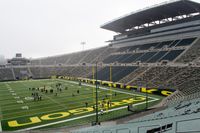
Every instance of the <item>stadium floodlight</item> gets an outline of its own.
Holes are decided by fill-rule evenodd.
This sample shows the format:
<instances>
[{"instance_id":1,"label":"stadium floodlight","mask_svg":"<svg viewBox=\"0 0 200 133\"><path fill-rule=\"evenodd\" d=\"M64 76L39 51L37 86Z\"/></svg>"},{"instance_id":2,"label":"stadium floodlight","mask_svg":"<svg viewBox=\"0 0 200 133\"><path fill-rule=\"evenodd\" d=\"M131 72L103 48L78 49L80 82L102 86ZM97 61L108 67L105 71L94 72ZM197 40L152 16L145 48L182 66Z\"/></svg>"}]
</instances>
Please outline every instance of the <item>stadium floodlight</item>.
<instances>
[{"instance_id":1,"label":"stadium floodlight","mask_svg":"<svg viewBox=\"0 0 200 133\"><path fill-rule=\"evenodd\" d=\"M85 42L81 42L81 44L83 47L82 51L83 50L84 52L84 45L87 43Z\"/></svg>"}]
</instances>

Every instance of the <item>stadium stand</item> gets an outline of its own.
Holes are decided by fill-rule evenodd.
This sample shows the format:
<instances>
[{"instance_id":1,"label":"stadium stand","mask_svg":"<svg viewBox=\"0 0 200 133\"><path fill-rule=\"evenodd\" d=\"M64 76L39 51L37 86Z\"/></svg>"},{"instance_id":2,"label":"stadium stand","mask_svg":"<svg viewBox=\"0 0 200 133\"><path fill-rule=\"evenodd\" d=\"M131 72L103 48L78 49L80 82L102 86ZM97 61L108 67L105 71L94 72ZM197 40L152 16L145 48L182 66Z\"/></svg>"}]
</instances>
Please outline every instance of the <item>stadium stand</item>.
<instances>
[{"instance_id":1,"label":"stadium stand","mask_svg":"<svg viewBox=\"0 0 200 133\"><path fill-rule=\"evenodd\" d=\"M168 66L164 65L166 66L153 66L150 68L149 66L148 70L147 70L141 75L134 79L130 82L128 83L131 84L135 84L146 83L148 86L153 88L154 87L158 88L162 86L161 85L165 88L167 88L167 86L172 84L173 83L168 83L171 78L174 78L174 76L176 76L180 73L186 68L184 67L172 66ZM175 80L177 79L173 79Z\"/></svg>"},{"instance_id":2,"label":"stadium stand","mask_svg":"<svg viewBox=\"0 0 200 133\"><path fill-rule=\"evenodd\" d=\"M18 79L25 79L31 76L31 74L29 72L27 66L26 68L16 67L14 68L13 69L15 74L15 78Z\"/></svg>"},{"instance_id":3,"label":"stadium stand","mask_svg":"<svg viewBox=\"0 0 200 133\"><path fill-rule=\"evenodd\" d=\"M199 85L200 81L199 52L200 47L199 46L199 18L200 4L186 0L180 0L162 4L151 8L150 8L129 14L118 19L109 22L101 26L101 28L120 33L114 37L110 45L118 49L103 60L103 63L108 64L128 64L133 66L137 66L137 69L121 78L118 82L131 85L136 85L141 87L167 89L168 88L173 88L177 90L174 93L163 100L160 104L168 108L133 120L125 124L112 126L97 126L74 131L74 133L91 132L130 132L145 133L164 132L168 133L177 132L199 132L200 130L195 124L200 122L200 118L198 117L199 109ZM108 71L110 70L105 67L99 72ZM165 14L164 16L159 13L160 12Z\"/></svg>"},{"instance_id":4,"label":"stadium stand","mask_svg":"<svg viewBox=\"0 0 200 133\"><path fill-rule=\"evenodd\" d=\"M200 119L199 117L200 109L200 104L199 99L192 99L194 100L189 100L180 102L172 105L165 109L164 110L155 112L149 115L144 116L133 120L125 124L121 124L113 126L99 126L91 127L79 130L75 130L71 132L75 133L96 132L102 133L105 132L115 132L113 133L120 132L126 132L147 133L151 133L164 132L168 133L181 132L198 132L200 129L198 126L197 128L195 123L199 123Z\"/></svg>"},{"instance_id":5,"label":"stadium stand","mask_svg":"<svg viewBox=\"0 0 200 133\"><path fill-rule=\"evenodd\" d=\"M39 78L50 78L52 76L64 76L81 77L87 77L83 75L85 75L89 74L89 70L90 71L93 69L89 67L79 66L39 66L37 67L30 67L31 73L32 73L32 77L36 79Z\"/></svg>"},{"instance_id":6,"label":"stadium stand","mask_svg":"<svg viewBox=\"0 0 200 133\"><path fill-rule=\"evenodd\" d=\"M111 126L97 126L79 130L73 131L73 133L100 132L135 132L139 133L164 132L168 133L177 132L188 132L192 131L196 132L200 130L196 123L200 123L200 119L199 115L200 111L200 104L199 102L200 90L200 19L200 4L189 0L176 0L132 13L102 25L101 28L119 33L115 35L108 46L69 54L40 58L31 60L30 64L22 66L7 66L0 68L0 81L23 79L28 76L35 79L44 78L49 78L52 76L58 76L79 77L93 79L96 75L92 70L97 65L98 67L97 74L97 79L101 80L117 82L129 85L141 87L165 89L176 89L176 91L171 95L165 98L160 104L164 109L130 121L126 124ZM112 76L110 79L110 70L112 70Z\"/></svg>"},{"instance_id":7,"label":"stadium stand","mask_svg":"<svg viewBox=\"0 0 200 133\"><path fill-rule=\"evenodd\" d=\"M121 54L113 54L111 55L102 62L107 63L111 63L115 62L122 63L131 63L139 61L141 62L156 63L154 62L165 60L172 61L177 57L183 52L187 49L187 46L191 45L196 38L186 38L188 39L174 40L166 41L162 42L158 42L140 45L124 47L119 48L116 52Z\"/></svg>"},{"instance_id":8,"label":"stadium stand","mask_svg":"<svg viewBox=\"0 0 200 133\"><path fill-rule=\"evenodd\" d=\"M95 63L98 59L98 62L100 62L105 58L111 53L118 49L112 48L109 46L105 46L107 47L102 47L95 49L88 50L80 52L79 52L63 55L54 56L50 57L46 57L38 59L31 60L31 65L74 65L86 63L90 64Z\"/></svg>"},{"instance_id":9,"label":"stadium stand","mask_svg":"<svg viewBox=\"0 0 200 133\"><path fill-rule=\"evenodd\" d=\"M111 79L113 82L117 82L118 81L130 73L136 70L139 67L129 66L113 66L111 67L112 71L111 69L112 73L112 79ZM105 67L101 69L101 70L97 72L97 74L98 72L97 77L99 80L110 81L110 75L109 76L110 71L110 67L108 66ZM88 78L92 78L91 76ZM96 76L96 73L95 74Z\"/></svg>"},{"instance_id":10,"label":"stadium stand","mask_svg":"<svg viewBox=\"0 0 200 133\"><path fill-rule=\"evenodd\" d=\"M74 53L70 54L48 57L31 60L31 64L25 68L15 68L11 69L13 74L5 75L5 73L1 80L14 79L17 77L21 79L25 76L31 76L34 78L48 78L54 75L59 75L77 77L92 77L91 67L90 63L94 65L97 61L102 63L103 67L98 68L100 75L98 75L98 79L105 80L110 80L108 75L109 67L105 65L110 63L113 67L113 82L121 82L125 84L154 87L159 87L163 88L175 86L176 88L180 87L185 90L184 84L181 86L179 82L183 82L186 75L195 76L185 67L178 65L181 63L190 63L194 60L198 60L199 54L199 38L196 32L199 31L188 27L198 27L198 23L199 15L191 15L197 10L189 9L192 11L182 11L182 15L186 16L182 19L175 18L171 21L163 22L162 17L157 14L155 14L162 18L159 23L154 23L155 25L143 28L138 26L138 24L134 24L131 20L127 22L134 27L139 27L128 31L125 27L124 31L119 31L119 35L114 36L114 39L109 46ZM119 25L122 29L124 25L119 22L121 20L117 20L110 23L103 25L102 28L115 31L119 29ZM174 66L167 65L163 67L158 65L164 61L178 63ZM169 4L176 5L176 3L185 6L185 2L179 1ZM195 84L199 80L194 78L188 81ZM124 17L124 19L134 18L136 14ZM144 67L143 63L157 64L152 66L151 65ZM198 4L188 1L187 4L194 4L198 9ZM156 9L150 9L146 12L153 10L161 10L159 5ZM108 26L111 24L117 25L114 29ZM178 35L180 30L184 30L183 35ZM0 68L6 71L10 68ZM173 17L174 14L169 14L169 17ZM121 65L122 64L129 64L129 66ZM186 70L186 74L182 72ZM146 28L148 31L144 32ZM139 22L137 23L141 24L143 23Z\"/></svg>"},{"instance_id":11,"label":"stadium stand","mask_svg":"<svg viewBox=\"0 0 200 133\"><path fill-rule=\"evenodd\" d=\"M200 40L196 41L196 43L192 45L189 49L189 50L186 51L184 55L183 55L177 60L175 61L178 62L185 63L189 63L198 58L200 55L199 56L200 50L199 52L200 46L199 45L200 41L198 41Z\"/></svg>"},{"instance_id":12,"label":"stadium stand","mask_svg":"<svg viewBox=\"0 0 200 133\"><path fill-rule=\"evenodd\" d=\"M103 47L99 48L90 50L89 54L85 57L81 59L83 60L79 61L82 63L92 63L92 61L98 60L95 58L98 58L104 51L108 51L106 50L110 48L107 47Z\"/></svg>"},{"instance_id":13,"label":"stadium stand","mask_svg":"<svg viewBox=\"0 0 200 133\"><path fill-rule=\"evenodd\" d=\"M182 19L175 18L170 21L164 22L163 18L157 14L156 15L160 17L160 22L145 28L139 26L138 24L144 24L140 22L135 24L132 20L126 22L133 26L128 31L126 27L117 20L102 26L102 28L115 31L117 31L121 34L114 36L114 39L109 46L89 50L70 54L35 59L31 60L31 64L22 69L16 67L16 68L11 69L11 74L5 75L2 71L3 78L0 80L16 79L12 77L19 77L20 80L24 75L33 77L34 78L45 78L50 77L53 75L58 75L78 77L92 77L91 67L97 62L102 62L103 67L99 72L100 74L97 79L109 80L108 74L106 78L103 73L107 74L110 68L105 64L111 64L113 67L113 82L121 82L126 84L139 85L143 84L152 87L161 87L174 86L183 88L185 91L184 84L181 86L179 82L183 82L185 77L184 76L188 74L191 76L197 76L192 74L187 68L179 65L181 63L189 63L199 58L199 43L198 30L190 27L198 28L198 24L199 14L193 15L196 11L188 7L191 11L181 11L182 15L186 15ZM178 63L174 66L167 65L163 67L158 65L164 61ZM180 1L169 3L173 5L179 4L183 6L186 6L185 2ZM142 12L148 12L152 10L161 10L162 4L154 9L150 9ZM197 9L198 9L199 4L190 1L186 1L187 4L194 4ZM132 15L124 17L124 19L134 18L137 14L132 14ZM188 81L195 84L198 80L194 78ZM152 66L151 65L144 67L143 63L157 64ZM175 12L171 14L167 12L169 17L175 17L172 15L177 15ZM3 70L7 71L11 68L0 68ZM181 36L179 34L180 30L184 30ZM151 23L152 19L151 19L144 23ZM115 28L108 26L114 24ZM186 74L182 72L186 70ZM121 27L119 32L119 27Z\"/></svg>"},{"instance_id":14,"label":"stadium stand","mask_svg":"<svg viewBox=\"0 0 200 133\"><path fill-rule=\"evenodd\" d=\"M137 68L139 69L137 69L131 73L120 80L118 82L126 84L130 84L131 82L131 81L135 80L133 79L140 75L144 72L145 72L145 70L149 67L145 67L141 66L139 67Z\"/></svg>"},{"instance_id":15,"label":"stadium stand","mask_svg":"<svg viewBox=\"0 0 200 133\"><path fill-rule=\"evenodd\" d=\"M198 92L199 92L199 82L200 78L199 76L200 72L200 68L198 67L187 67L185 71L183 71L180 75L175 78L177 79L173 79L171 80L172 84L174 84L179 90L188 95Z\"/></svg>"},{"instance_id":16,"label":"stadium stand","mask_svg":"<svg viewBox=\"0 0 200 133\"><path fill-rule=\"evenodd\" d=\"M14 80L15 79L12 72L12 68L0 68L0 80L3 81L10 80Z\"/></svg>"}]
</instances>

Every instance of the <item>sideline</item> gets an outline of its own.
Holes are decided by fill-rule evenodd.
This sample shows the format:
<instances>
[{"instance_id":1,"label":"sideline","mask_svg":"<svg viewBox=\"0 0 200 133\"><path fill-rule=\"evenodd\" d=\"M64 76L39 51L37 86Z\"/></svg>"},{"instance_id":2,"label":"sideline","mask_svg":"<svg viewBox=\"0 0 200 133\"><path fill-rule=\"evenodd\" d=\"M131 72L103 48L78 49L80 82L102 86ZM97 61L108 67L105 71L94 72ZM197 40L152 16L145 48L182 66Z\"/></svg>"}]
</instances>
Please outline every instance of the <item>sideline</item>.
<instances>
[{"instance_id":1,"label":"sideline","mask_svg":"<svg viewBox=\"0 0 200 133\"><path fill-rule=\"evenodd\" d=\"M0 123L0 132L2 132L1 120Z\"/></svg>"},{"instance_id":2,"label":"sideline","mask_svg":"<svg viewBox=\"0 0 200 133\"><path fill-rule=\"evenodd\" d=\"M114 90L114 88L112 91L121 93L126 94L132 95L135 96L139 96L146 97L144 95L136 94L131 93L118 90ZM63 81L75 84L79 84L78 83L74 81L69 81L65 80ZM87 84L83 83L84 86L95 87L94 85ZM105 90L110 90L110 89L100 86L99 87L100 89ZM158 98L147 96L150 98L156 100L160 100Z\"/></svg>"},{"instance_id":3,"label":"sideline","mask_svg":"<svg viewBox=\"0 0 200 133\"><path fill-rule=\"evenodd\" d=\"M50 123L37 126L23 129L19 130L15 130L18 132L30 130L39 128L53 125L62 123L75 120L88 117L93 116L97 115L95 114L97 113L93 113L91 114L90 114L78 117L73 118L60 121ZM123 107L116 108L109 110L108 111L108 112L112 112L117 110L121 110L122 109L127 108L127 106L121 106ZM145 102L137 103L132 106L135 106L146 103L146 100ZM152 100L149 100L148 103L153 102L158 100L156 99ZM100 112L99 113L100 115Z\"/></svg>"}]
</instances>

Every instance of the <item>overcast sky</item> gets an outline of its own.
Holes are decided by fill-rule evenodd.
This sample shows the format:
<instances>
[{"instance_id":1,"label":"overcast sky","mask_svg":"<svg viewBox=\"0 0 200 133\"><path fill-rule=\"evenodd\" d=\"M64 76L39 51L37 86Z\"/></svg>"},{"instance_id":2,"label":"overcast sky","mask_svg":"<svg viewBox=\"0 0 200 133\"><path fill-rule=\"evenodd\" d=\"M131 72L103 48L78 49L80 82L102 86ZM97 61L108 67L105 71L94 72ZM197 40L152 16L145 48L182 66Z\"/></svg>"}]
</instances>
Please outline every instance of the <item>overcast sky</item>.
<instances>
[{"instance_id":1,"label":"overcast sky","mask_svg":"<svg viewBox=\"0 0 200 133\"><path fill-rule=\"evenodd\" d=\"M7 58L11 58L15 56L15 53L22 53L24 57L29 58L35 58L70 53L82 50L81 42L86 42L85 49L95 48L107 45L104 41L111 40L114 34L116 33L109 31L100 28L101 25L107 22L116 18L124 15L136 10L149 6L160 3L166 0L0 0L0 55L3 55ZM200 0L194 0L199 2Z\"/></svg>"}]
</instances>

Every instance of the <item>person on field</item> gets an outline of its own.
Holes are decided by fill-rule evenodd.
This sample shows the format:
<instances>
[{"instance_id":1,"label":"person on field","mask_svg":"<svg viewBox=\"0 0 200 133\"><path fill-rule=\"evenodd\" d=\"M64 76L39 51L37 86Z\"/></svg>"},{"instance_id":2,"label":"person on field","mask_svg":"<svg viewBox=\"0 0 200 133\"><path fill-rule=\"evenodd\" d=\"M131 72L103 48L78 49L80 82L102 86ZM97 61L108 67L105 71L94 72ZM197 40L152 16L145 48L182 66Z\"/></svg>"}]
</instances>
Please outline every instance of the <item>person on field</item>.
<instances>
[{"instance_id":1,"label":"person on field","mask_svg":"<svg viewBox=\"0 0 200 133\"><path fill-rule=\"evenodd\" d=\"M88 107L88 102L85 102L85 106Z\"/></svg>"}]
</instances>

